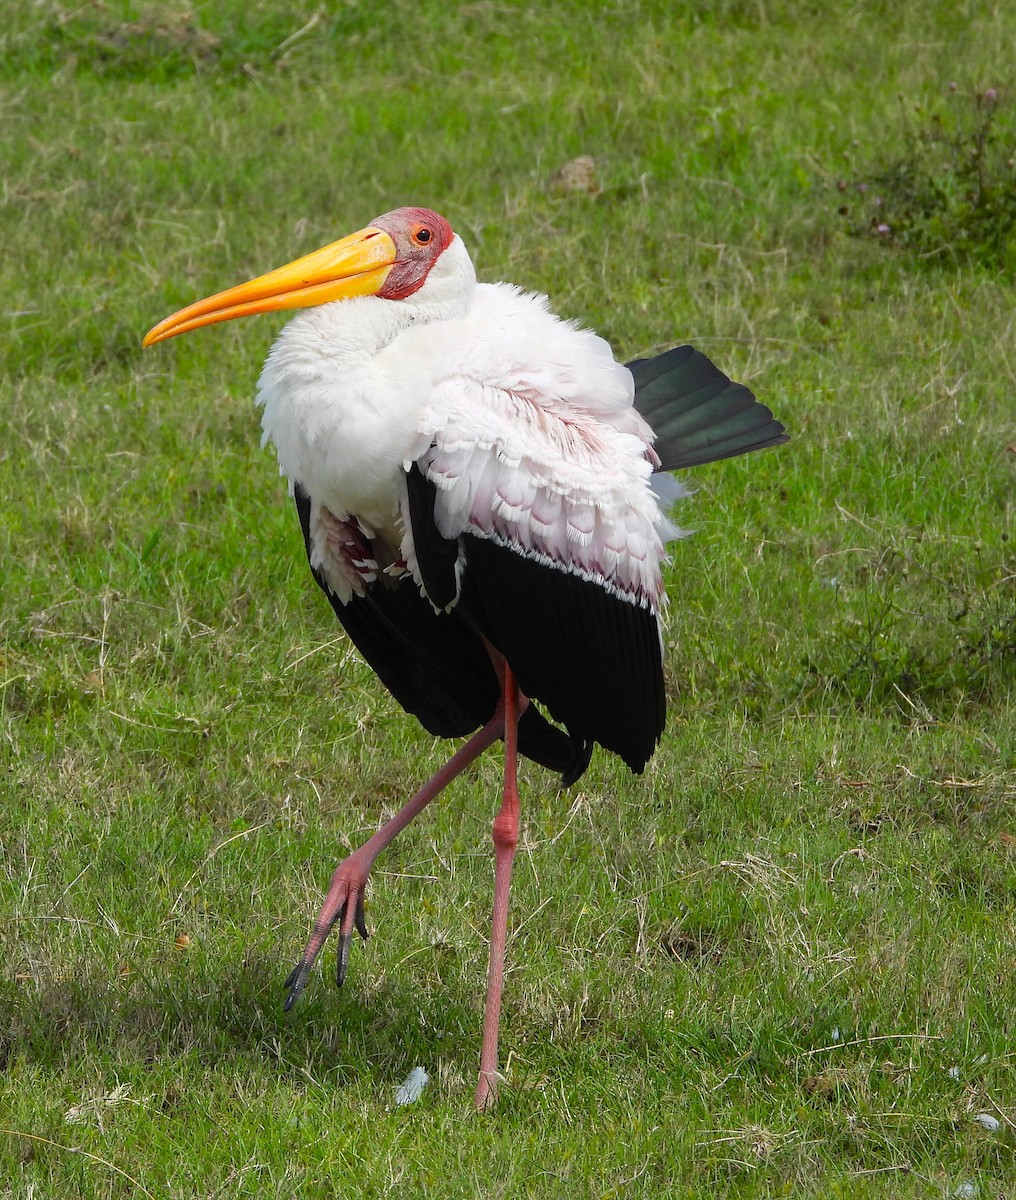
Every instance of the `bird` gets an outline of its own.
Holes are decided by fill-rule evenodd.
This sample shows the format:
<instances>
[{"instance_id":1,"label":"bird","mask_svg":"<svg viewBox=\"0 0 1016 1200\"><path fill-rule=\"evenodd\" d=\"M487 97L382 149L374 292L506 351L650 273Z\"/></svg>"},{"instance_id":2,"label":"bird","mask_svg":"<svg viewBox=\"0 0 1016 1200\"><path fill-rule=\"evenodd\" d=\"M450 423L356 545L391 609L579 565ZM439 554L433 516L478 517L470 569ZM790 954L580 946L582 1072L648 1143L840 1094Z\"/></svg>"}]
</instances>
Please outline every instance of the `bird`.
<instances>
[{"instance_id":1,"label":"bird","mask_svg":"<svg viewBox=\"0 0 1016 1200\"><path fill-rule=\"evenodd\" d=\"M256 386L265 444L272 444L294 500L311 572L352 642L397 702L434 737L467 739L397 814L337 866L299 962L285 981L287 1011L293 1007L332 928L339 925L336 977L346 980L353 930L367 938L363 897L373 862L400 831L491 744L504 741L503 784L493 828L494 893L482 1041L474 1104L480 1111L495 1103L498 1086L498 1031L505 965L510 881L521 817L516 762L520 754L560 774L565 787L583 776L597 743L640 773L664 731L663 572L669 542L682 534L669 517L674 501L689 493L669 472L781 444L789 436L770 410L690 344L623 364L598 334L552 313L547 297L504 282L479 283L466 245L445 217L425 207L402 207L377 217L360 230L256 278L189 305L155 325L142 340L146 347L217 322L273 311L299 309L274 342Z\"/></svg>"}]
</instances>

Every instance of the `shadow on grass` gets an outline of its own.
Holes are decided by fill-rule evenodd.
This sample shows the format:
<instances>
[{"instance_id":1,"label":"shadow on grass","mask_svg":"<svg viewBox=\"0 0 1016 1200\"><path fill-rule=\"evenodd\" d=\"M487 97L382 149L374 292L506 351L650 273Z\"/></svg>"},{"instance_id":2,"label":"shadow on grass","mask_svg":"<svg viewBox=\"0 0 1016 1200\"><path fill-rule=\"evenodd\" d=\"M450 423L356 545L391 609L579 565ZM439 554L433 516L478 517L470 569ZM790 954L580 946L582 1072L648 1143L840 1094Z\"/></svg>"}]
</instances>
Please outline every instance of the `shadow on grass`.
<instances>
[{"instance_id":1,"label":"shadow on grass","mask_svg":"<svg viewBox=\"0 0 1016 1200\"><path fill-rule=\"evenodd\" d=\"M144 977L139 973L112 984L97 971L0 992L0 1004L11 1015L0 1039L6 1064L19 1060L51 1071L113 1065L130 1070L164 1067L179 1059L234 1071L269 1065L275 1077L349 1084L368 1074L384 1086L416 1065L443 1062L467 1075L474 1071L480 1032L480 1012L449 992L420 990L409 976L404 982L351 981L339 992L326 962L292 1013L283 1012L285 964L250 954L236 970L222 969L215 980L190 972Z\"/></svg>"}]
</instances>

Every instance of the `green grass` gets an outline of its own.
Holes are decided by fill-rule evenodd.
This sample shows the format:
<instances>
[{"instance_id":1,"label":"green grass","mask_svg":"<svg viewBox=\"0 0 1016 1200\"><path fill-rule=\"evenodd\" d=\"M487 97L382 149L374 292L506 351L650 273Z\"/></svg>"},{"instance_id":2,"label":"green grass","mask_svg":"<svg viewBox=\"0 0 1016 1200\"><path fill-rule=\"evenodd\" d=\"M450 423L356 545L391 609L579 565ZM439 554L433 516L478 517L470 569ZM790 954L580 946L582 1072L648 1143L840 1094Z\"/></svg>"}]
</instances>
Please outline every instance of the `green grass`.
<instances>
[{"instance_id":1,"label":"green grass","mask_svg":"<svg viewBox=\"0 0 1016 1200\"><path fill-rule=\"evenodd\" d=\"M928 262L845 233L836 181L903 149L897 99L995 87L1011 105L1016 16L989 4L616 3L319 5L236 0L193 8L125 3L15 6L0 34L0 289L0 711L0 1197L89 1197L918 1197L1010 1195L1016 1178L1013 1034L1016 919L1016 511L1014 281L1003 274ZM142 353L140 335L175 307L306 252L404 201L444 210L471 246L481 274L549 292L556 310L596 326L627 356L692 339L773 407L795 438L779 451L698 470L669 573L668 732L643 778L601 753L572 793L527 765L502 1040L507 1082L496 1115L471 1113L479 1041L499 757L492 752L381 859L368 900L372 937L338 993L327 960L293 1014L281 1012L282 987L333 865L448 754L399 711L345 641L308 576L292 507L260 438L250 397L278 318L224 326ZM577 154L596 156L601 194L557 194L549 176ZM433 1078L417 1105L396 1110L393 1089L419 1063ZM1002 1121L994 1135L973 1120L982 1111Z\"/></svg>"}]
</instances>

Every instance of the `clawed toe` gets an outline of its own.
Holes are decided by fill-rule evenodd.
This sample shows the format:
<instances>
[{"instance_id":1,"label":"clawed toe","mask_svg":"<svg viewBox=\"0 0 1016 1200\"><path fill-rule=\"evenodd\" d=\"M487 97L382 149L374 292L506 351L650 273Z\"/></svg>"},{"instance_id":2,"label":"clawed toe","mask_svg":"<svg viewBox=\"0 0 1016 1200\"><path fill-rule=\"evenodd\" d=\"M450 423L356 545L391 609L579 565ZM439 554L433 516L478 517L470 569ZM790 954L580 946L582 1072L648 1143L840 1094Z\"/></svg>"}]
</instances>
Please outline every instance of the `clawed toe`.
<instances>
[{"instance_id":1,"label":"clawed toe","mask_svg":"<svg viewBox=\"0 0 1016 1200\"><path fill-rule=\"evenodd\" d=\"M288 992L284 1005L284 1011L289 1012L295 1004L303 990L310 975L312 960L301 959L287 977L283 986Z\"/></svg>"},{"instance_id":2,"label":"clawed toe","mask_svg":"<svg viewBox=\"0 0 1016 1200\"><path fill-rule=\"evenodd\" d=\"M350 950L352 939L353 925L363 941L369 937L365 922L363 893L356 896L351 923L345 919L345 906L340 916L341 922L338 943L336 971L336 983L338 987L343 987L347 974Z\"/></svg>"},{"instance_id":3,"label":"clawed toe","mask_svg":"<svg viewBox=\"0 0 1016 1200\"><path fill-rule=\"evenodd\" d=\"M320 914L302 957L285 980L284 987L288 992L283 1009L288 1012L292 1009L304 989L309 978L315 958L332 928L338 923L339 931L336 977L337 985L341 987L345 982L354 927L364 941L369 936L365 920L363 890L349 888L337 909L333 909L329 902L332 898L331 892Z\"/></svg>"}]
</instances>

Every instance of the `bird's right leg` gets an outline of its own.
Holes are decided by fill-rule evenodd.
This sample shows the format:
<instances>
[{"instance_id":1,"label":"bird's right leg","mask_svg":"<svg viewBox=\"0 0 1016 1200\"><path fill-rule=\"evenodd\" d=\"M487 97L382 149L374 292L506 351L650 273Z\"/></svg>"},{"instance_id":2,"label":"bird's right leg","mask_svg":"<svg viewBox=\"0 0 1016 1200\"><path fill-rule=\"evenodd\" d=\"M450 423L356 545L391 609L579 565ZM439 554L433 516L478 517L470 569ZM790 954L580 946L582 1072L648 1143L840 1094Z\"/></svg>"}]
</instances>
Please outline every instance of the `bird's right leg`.
<instances>
[{"instance_id":1,"label":"bird's right leg","mask_svg":"<svg viewBox=\"0 0 1016 1200\"><path fill-rule=\"evenodd\" d=\"M287 978L284 985L288 992L284 1007L289 1012L307 983L314 960L335 924L340 922L337 980L340 987L346 978L353 928L357 930L363 939L367 937L363 906L365 885L376 857L436 796L489 746L503 736L505 727L503 699L491 719L459 749L456 753L412 798L397 814L336 868L327 893L299 962Z\"/></svg>"},{"instance_id":2,"label":"bird's right leg","mask_svg":"<svg viewBox=\"0 0 1016 1200\"><path fill-rule=\"evenodd\" d=\"M507 924L511 873L518 841L520 812L517 782L517 738L519 717L530 701L519 690L513 672L502 658L500 676L505 717L505 748L503 802L493 825L493 840L495 848L495 882L488 970L488 982L479 1073L474 1103L477 1110L482 1111L496 1102L498 1080L498 1035L507 941Z\"/></svg>"}]
</instances>

